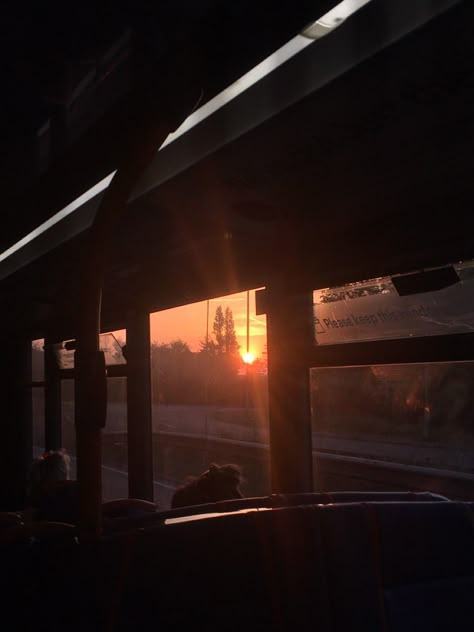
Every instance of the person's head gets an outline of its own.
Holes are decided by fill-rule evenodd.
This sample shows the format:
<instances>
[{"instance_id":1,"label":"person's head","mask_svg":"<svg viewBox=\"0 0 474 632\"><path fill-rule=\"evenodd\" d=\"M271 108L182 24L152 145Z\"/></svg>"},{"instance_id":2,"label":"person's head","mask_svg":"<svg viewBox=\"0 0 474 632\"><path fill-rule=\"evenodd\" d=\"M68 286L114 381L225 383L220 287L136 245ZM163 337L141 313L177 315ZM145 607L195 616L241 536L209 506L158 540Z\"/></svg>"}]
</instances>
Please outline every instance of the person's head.
<instances>
[{"instance_id":1,"label":"person's head","mask_svg":"<svg viewBox=\"0 0 474 632\"><path fill-rule=\"evenodd\" d=\"M70 459L64 450L52 450L45 453L33 463L30 479L30 495L33 499L45 492L54 484L60 481L70 480Z\"/></svg>"},{"instance_id":2,"label":"person's head","mask_svg":"<svg viewBox=\"0 0 474 632\"><path fill-rule=\"evenodd\" d=\"M240 486L242 483L242 474L240 469L237 465L231 464L218 465L214 463L211 463L208 470L196 478L189 479L185 485L175 491L172 501L172 507L175 508L193 505L210 503L225 500L237 499L242 497Z\"/></svg>"}]
</instances>

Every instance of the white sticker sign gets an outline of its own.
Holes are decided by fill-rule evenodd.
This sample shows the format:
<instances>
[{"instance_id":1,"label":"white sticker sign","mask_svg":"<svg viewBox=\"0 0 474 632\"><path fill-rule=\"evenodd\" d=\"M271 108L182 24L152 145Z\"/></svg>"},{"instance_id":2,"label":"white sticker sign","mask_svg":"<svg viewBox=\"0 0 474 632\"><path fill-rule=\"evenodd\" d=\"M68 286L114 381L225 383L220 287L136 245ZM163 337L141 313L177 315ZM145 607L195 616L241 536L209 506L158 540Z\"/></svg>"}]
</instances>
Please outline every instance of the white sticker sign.
<instances>
[{"instance_id":1,"label":"white sticker sign","mask_svg":"<svg viewBox=\"0 0 474 632\"><path fill-rule=\"evenodd\" d=\"M404 338L474 331L474 280L468 279L438 291L400 297L388 278L370 282L323 290L314 291L314 318L316 343L322 345L327 344L396 338Z\"/></svg>"}]
</instances>

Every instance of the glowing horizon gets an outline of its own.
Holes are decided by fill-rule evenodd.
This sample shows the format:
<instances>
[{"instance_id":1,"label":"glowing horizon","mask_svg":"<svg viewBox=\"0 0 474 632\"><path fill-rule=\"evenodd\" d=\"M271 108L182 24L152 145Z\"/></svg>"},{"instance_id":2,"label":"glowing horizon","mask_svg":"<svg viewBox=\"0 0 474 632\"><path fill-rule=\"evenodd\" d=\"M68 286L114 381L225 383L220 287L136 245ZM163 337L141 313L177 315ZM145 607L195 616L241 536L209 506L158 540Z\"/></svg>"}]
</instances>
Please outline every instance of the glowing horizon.
<instances>
[{"instance_id":1,"label":"glowing horizon","mask_svg":"<svg viewBox=\"0 0 474 632\"><path fill-rule=\"evenodd\" d=\"M179 339L186 343L192 351L199 351L201 345L206 339L206 335L212 340L212 330L216 306L221 305L223 309L230 307L232 311L236 336L239 347L239 356L247 350L247 316L246 291L238 293L165 310L150 314L150 337L153 344L168 344L173 341ZM255 290L250 290L249 295L249 347L256 359L264 354L266 342L266 315L257 316L255 312Z\"/></svg>"},{"instance_id":2,"label":"glowing horizon","mask_svg":"<svg viewBox=\"0 0 474 632\"><path fill-rule=\"evenodd\" d=\"M251 351L247 351L249 352L246 352L241 355L242 359L245 364L250 365L254 363L257 358L255 354Z\"/></svg>"}]
</instances>

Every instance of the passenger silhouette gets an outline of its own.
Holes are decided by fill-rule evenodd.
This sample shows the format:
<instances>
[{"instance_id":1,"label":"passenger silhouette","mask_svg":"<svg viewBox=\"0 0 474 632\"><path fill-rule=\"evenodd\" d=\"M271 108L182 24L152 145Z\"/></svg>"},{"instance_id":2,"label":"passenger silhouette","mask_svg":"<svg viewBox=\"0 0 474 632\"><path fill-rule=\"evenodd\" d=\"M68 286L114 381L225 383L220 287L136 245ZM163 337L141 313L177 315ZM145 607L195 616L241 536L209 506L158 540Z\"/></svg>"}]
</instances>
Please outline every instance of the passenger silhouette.
<instances>
[{"instance_id":1,"label":"passenger silhouette","mask_svg":"<svg viewBox=\"0 0 474 632\"><path fill-rule=\"evenodd\" d=\"M171 507L177 508L194 505L210 503L225 500L235 499L244 497L240 489L242 482L242 474L240 469L237 465L231 464L218 465L214 463L211 463L208 470L198 477L193 477L189 478L186 484L176 490L172 498Z\"/></svg>"},{"instance_id":2,"label":"passenger silhouette","mask_svg":"<svg viewBox=\"0 0 474 632\"><path fill-rule=\"evenodd\" d=\"M64 450L51 450L46 452L33 463L30 476L30 500L34 502L40 496L50 489L52 485L59 481L69 480L70 476L70 459Z\"/></svg>"},{"instance_id":3,"label":"passenger silhouette","mask_svg":"<svg viewBox=\"0 0 474 632\"><path fill-rule=\"evenodd\" d=\"M52 450L45 453L33 463L30 479L30 486L29 503L35 520L45 520L71 523L76 525L78 518L79 503L78 482L70 480L70 458L64 450Z\"/></svg>"}]
</instances>

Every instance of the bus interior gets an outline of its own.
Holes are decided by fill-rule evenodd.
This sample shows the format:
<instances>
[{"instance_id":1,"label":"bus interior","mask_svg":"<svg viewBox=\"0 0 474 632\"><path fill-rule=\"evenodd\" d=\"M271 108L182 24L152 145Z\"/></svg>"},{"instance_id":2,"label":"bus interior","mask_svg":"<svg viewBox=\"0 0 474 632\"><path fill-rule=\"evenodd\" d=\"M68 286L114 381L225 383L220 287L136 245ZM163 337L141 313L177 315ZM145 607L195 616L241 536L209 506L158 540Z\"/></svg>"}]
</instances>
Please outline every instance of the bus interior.
<instances>
[{"instance_id":1,"label":"bus interior","mask_svg":"<svg viewBox=\"0 0 474 632\"><path fill-rule=\"evenodd\" d=\"M1 116L3 223L0 239L0 390L2 399L0 465L1 622L15 630L126 632L134 630L291 630L423 632L470 631L474 617L474 222L473 212L474 4L468 0L295 0L228 3L223 0L158 2L46 4L41 7L6 6L1 41L4 94ZM32 467L64 452L70 469L61 485L69 509L42 513L32 501ZM207 479L225 464L235 464L241 476L237 493L177 506L174 495L186 482Z\"/></svg>"}]
</instances>

